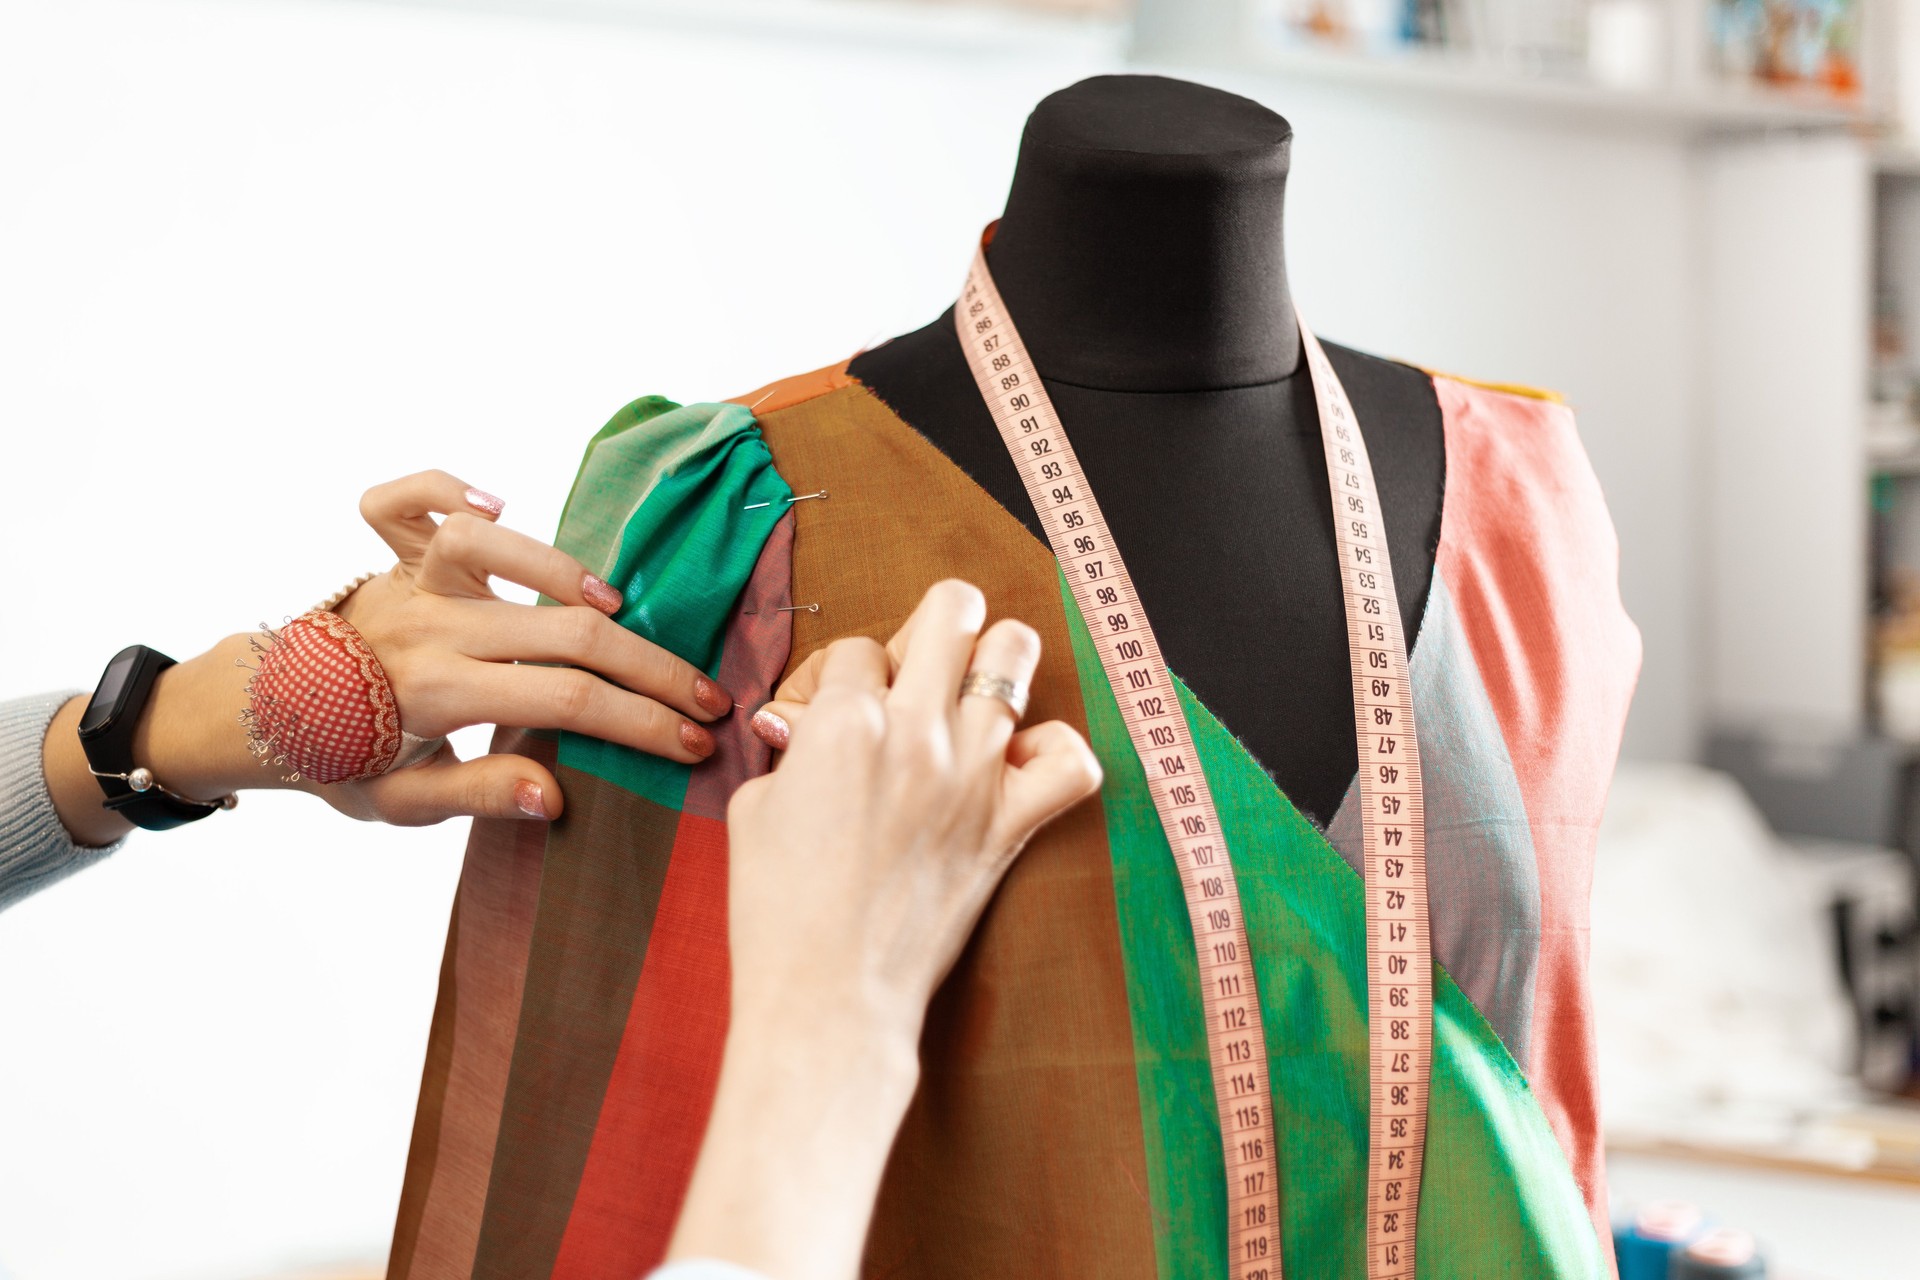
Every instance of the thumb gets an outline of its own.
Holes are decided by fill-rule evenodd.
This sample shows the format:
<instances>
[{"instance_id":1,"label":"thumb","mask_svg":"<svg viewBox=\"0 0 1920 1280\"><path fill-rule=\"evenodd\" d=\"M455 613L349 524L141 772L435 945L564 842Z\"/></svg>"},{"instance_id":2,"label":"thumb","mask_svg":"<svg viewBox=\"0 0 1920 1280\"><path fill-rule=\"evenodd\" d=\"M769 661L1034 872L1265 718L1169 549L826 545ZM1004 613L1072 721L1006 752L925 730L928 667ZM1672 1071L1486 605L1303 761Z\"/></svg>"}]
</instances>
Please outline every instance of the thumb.
<instances>
[{"instance_id":1,"label":"thumb","mask_svg":"<svg viewBox=\"0 0 1920 1280\"><path fill-rule=\"evenodd\" d=\"M381 820L398 826L430 825L455 817L484 817L528 821L549 821L559 817L564 808L564 797L554 775L533 760L517 755L488 755L462 763L449 746L425 762L367 782L367 797Z\"/></svg>"},{"instance_id":2,"label":"thumb","mask_svg":"<svg viewBox=\"0 0 1920 1280\"><path fill-rule=\"evenodd\" d=\"M776 700L763 704L748 721L751 731L769 746L778 751L786 750L793 730L804 717L808 710L807 703Z\"/></svg>"}]
</instances>

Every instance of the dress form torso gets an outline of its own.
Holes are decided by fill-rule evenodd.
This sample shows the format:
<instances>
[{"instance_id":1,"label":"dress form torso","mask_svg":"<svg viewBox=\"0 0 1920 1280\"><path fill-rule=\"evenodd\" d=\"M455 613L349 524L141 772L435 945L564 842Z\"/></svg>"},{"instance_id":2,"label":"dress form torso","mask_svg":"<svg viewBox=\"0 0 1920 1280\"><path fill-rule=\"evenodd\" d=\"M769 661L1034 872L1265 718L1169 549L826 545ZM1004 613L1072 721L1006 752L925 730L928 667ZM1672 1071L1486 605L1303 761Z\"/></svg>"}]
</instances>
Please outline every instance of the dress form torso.
<instances>
[{"instance_id":1,"label":"dress form torso","mask_svg":"<svg viewBox=\"0 0 1920 1280\"><path fill-rule=\"evenodd\" d=\"M982 584L995 611L1029 620L1045 643L1030 715L1084 732L1107 773L1101 795L1039 833L1015 864L928 1013L919 1090L883 1184L863 1274L951 1280L1033 1272L1130 1280L1224 1272L1220 1128L1210 1106L1204 1011L1177 875L1116 701L1056 582L1055 564L959 350L950 316L860 358L707 404L638 398L592 436L555 543L622 592L624 626L698 662L747 706L759 706L808 657L844 636L892 634L932 580L957 574ZM992 265L1134 570L1171 665L1207 701L1188 713L1234 857L1270 1044L1287 1268L1301 1275L1357 1275L1364 1269L1368 1020L1357 805L1317 830L1262 773L1262 765L1322 824L1353 775L1352 719L1325 469L1277 252L1286 125L1251 103L1191 86L1132 78L1075 87L1037 111ZM1598 826L1639 648L1617 596L1617 545L1570 412L1550 399L1510 394L1331 348L1369 440L1409 630L1426 787L1437 1036L1429 1146L1446 1170L1421 1199L1422 1262L1436 1274L1605 1280L1611 1272L1586 963L1586 898ZM642 1275L662 1257L696 1156L727 1033L726 804L734 788L772 763L739 714L716 723L717 754L695 770L577 735L504 729L495 749L529 753L565 775L569 810L556 824L476 821L455 905L388 1274L396 1279ZM1068 145L1104 119L1104 145Z\"/></svg>"},{"instance_id":2,"label":"dress form torso","mask_svg":"<svg viewBox=\"0 0 1920 1280\"><path fill-rule=\"evenodd\" d=\"M1332 818L1357 768L1347 644L1317 408L1300 349L1282 250L1282 217L1291 133L1286 121L1247 99L1183 82L1141 75L1089 79L1044 99L1028 122L1007 210L988 252L989 266L1073 441L1128 562L1169 664L1244 742L1298 807L1323 826ZM1415 641L1438 540L1445 462L1440 410L1429 378L1410 368L1332 346L1328 349L1371 445L1409 645ZM949 312L931 324L856 357L847 370L1044 540L1036 516L967 368Z\"/></svg>"}]
</instances>

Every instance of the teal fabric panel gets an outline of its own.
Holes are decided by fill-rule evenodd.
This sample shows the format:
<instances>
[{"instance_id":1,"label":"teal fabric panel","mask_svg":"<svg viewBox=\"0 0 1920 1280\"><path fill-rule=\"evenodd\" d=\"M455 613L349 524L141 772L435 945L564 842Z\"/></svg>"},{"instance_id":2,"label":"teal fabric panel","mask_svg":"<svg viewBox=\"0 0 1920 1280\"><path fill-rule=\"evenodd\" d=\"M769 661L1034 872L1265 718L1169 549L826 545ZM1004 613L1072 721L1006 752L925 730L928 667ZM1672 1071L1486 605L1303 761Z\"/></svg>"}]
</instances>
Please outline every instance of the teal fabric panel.
<instances>
[{"instance_id":1,"label":"teal fabric panel","mask_svg":"<svg viewBox=\"0 0 1920 1280\"><path fill-rule=\"evenodd\" d=\"M769 535L786 511L792 492L778 474L752 413L734 403L678 406L650 398L629 406L592 439L555 542L620 591L624 602L616 618L622 625L717 677L728 621ZM587 772L669 808L682 808L691 768L604 741L566 732L561 738L559 763Z\"/></svg>"}]
</instances>

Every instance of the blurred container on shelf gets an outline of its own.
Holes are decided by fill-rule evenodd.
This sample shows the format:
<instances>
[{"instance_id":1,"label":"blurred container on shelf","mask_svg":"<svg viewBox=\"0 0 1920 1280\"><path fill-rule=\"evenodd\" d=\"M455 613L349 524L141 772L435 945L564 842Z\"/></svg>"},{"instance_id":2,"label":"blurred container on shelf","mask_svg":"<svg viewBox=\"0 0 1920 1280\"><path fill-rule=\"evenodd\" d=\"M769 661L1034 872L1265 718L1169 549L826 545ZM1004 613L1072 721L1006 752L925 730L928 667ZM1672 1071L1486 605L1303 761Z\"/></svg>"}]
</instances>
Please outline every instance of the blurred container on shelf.
<instances>
[{"instance_id":1,"label":"blurred container on shelf","mask_svg":"<svg viewBox=\"0 0 1920 1280\"><path fill-rule=\"evenodd\" d=\"M1870 9L1874 34L1919 28L1891 10L1896 3L1920 11L1920 0L1135 0L1134 48L1150 57L1323 73L1367 83L1399 83L1524 97L1532 85L1548 96L1589 94L1596 112L1661 112L1703 116L1706 129L1731 133L1757 125L1819 128L1860 123L1889 96L1880 86L1896 83L1891 52L1864 39ZM1355 63L1398 69L1369 80Z\"/></svg>"},{"instance_id":2,"label":"blurred container on shelf","mask_svg":"<svg viewBox=\"0 0 1920 1280\"><path fill-rule=\"evenodd\" d=\"M1766 1262L1753 1237L1745 1231L1715 1227L1670 1259L1667 1280L1764 1280L1767 1274Z\"/></svg>"},{"instance_id":3,"label":"blurred container on shelf","mask_svg":"<svg viewBox=\"0 0 1920 1280\"><path fill-rule=\"evenodd\" d=\"M1440 49L1474 55L1477 59L1538 73L1563 74L1576 71L1585 53L1588 0L1278 0L1276 25L1288 41L1390 52L1412 48ZM1633 0L1651 5L1658 0Z\"/></svg>"},{"instance_id":4,"label":"blurred container on shelf","mask_svg":"<svg viewBox=\"0 0 1920 1280\"><path fill-rule=\"evenodd\" d=\"M1661 1201L1642 1206L1626 1220L1614 1225L1614 1243L1620 1280L1667 1280L1670 1262L1674 1255L1704 1231L1704 1215L1696 1205L1682 1201Z\"/></svg>"},{"instance_id":5,"label":"blurred container on shelf","mask_svg":"<svg viewBox=\"0 0 1920 1280\"><path fill-rule=\"evenodd\" d=\"M1667 5L1658 0L1593 0L1587 15L1587 69L1596 84L1632 91L1657 89L1667 77L1669 58L1667 47Z\"/></svg>"},{"instance_id":6,"label":"blurred container on shelf","mask_svg":"<svg viewBox=\"0 0 1920 1280\"><path fill-rule=\"evenodd\" d=\"M1464 26L1463 6L1454 0L1279 0L1276 25L1287 42L1340 47L1386 53L1410 47L1454 47Z\"/></svg>"},{"instance_id":7,"label":"blurred container on shelf","mask_svg":"<svg viewBox=\"0 0 1920 1280\"><path fill-rule=\"evenodd\" d=\"M1482 12L1480 47L1492 61L1532 74L1573 78L1581 75L1586 54L1588 4L1581 0L1504 0L1479 6Z\"/></svg>"},{"instance_id":8,"label":"blurred container on shelf","mask_svg":"<svg viewBox=\"0 0 1920 1280\"><path fill-rule=\"evenodd\" d=\"M1710 25L1712 64L1722 76L1778 86L1816 87L1840 96L1856 96L1862 87L1861 0L1714 0Z\"/></svg>"},{"instance_id":9,"label":"blurred container on shelf","mask_svg":"<svg viewBox=\"0 0 1920 1280\"><path fill-rule=\"evenodd\" d=\"M1642 1207L1623 1220L1616 1220L1613 1230L1619 1280L1766 1280L1766 1262L1753 1236L1745 1231L1710 1224L1707 1214L1687 1201L1655 1201Z\"/></svg>"},{"instance_id":10,"label":"blurred container on shelf","mask_svg":"<svg viewBox=\"0 0 1920 1280\"><path fill-rule=\"evenodd\" d=\"M1920 743L1920 576L1911 569L1896 567L1887 569L1882 585L1881 611L1875 625L1875 686L1873 693L1882 732L1908 743Z\"/></svg>"},{"instance_id":11,"label":"blurred container on shelf","mask_svg":"<svg viewBox=\"0 0 1920 1280\"><path fill-rule=\"evenodd\" d=\"M1876 281L1874 301L1872 391L1874 401L1878 404L1896 403L1905 406L1913 391L1912 379L1906 364L1907 354L1905 315L1899 290L1884 277Z\"/></svg>"},{"instance_id":12,"label":"blurred container on shelf","mask_svg":"<svg viewBox=\"0 0 1920 1280\"><path fill-rule=\"evenodd\" d=\"M1916 416L1915 391L1910 386L1899 399L1877 400L1870 405L1866 422L1865 447L1870 469L1879 474L1910 474L1920 469L1920 416ZM1881 504L1876 497L1876 508Z\"/></svg>"}]
</instances>

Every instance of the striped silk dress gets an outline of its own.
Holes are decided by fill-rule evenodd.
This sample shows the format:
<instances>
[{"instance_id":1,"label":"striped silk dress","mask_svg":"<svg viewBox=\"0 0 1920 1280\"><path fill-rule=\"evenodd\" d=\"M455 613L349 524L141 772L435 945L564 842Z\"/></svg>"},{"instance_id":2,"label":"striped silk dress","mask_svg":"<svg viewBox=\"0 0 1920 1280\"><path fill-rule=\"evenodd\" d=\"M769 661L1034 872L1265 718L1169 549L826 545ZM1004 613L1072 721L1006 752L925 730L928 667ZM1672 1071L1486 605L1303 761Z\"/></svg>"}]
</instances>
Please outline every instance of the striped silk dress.
<instances>
[{"instance_id":1,"label":"striped silk dress","mask_svg":"<svg viewBox=\"0 0 1920 1280\"><path fill-rule=\"evenodd\" d=\"M927 1019L923 1078L885 1176L864 1267L870 1277L1224 1277L1224 1177L1192 939L1176 870L1105 678L1047 547L840 366L719 404L637 400L590 440L557 542L625 594L620 622L701 666L751 710L807 655L842 635L890 636L933 580L958 575L982 586L993 614L1028 620L1045 640L1029 719L1062 719L1086 733L1107 772L1103 793L1044 832L1015 865ZM1619 604L1615 534L1568 409L1549 397L1432 376L1444 423L1446 478L1436 567L1411 662L1425 781L1434 965L1435 1055L1418 1253L1422 1277L1603 1277L1611 1275L1586 962L1588 895L1595 836L1639 660L1639 637ZM496 744L554 764L569 801L559 823L476 822L453 911L389 1270L390 1280L637 1278L661 1258L704 1128L727 1026L727 801L733 787L772 764L739 712L717 726L717 756L693 770L576 735L502 730ZM1367 992L1357 790L1323 831L1301 815L1217 717L1179 684L1237 868L1272 1068L1287 1274L1307 1280L1364 1276L1368 1077Z\"/></svg>"}]
</instances>

